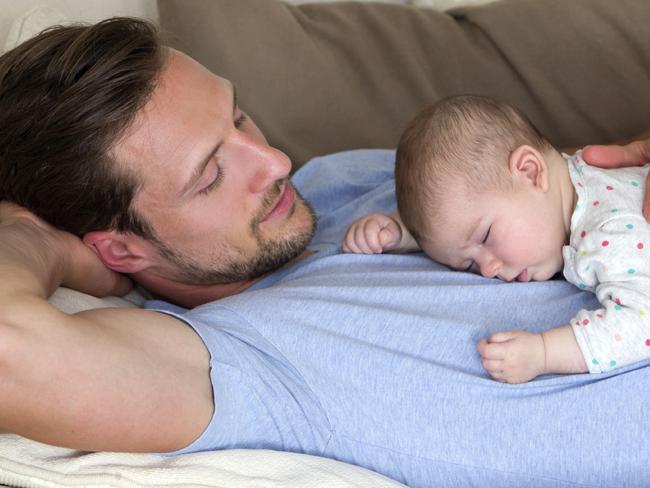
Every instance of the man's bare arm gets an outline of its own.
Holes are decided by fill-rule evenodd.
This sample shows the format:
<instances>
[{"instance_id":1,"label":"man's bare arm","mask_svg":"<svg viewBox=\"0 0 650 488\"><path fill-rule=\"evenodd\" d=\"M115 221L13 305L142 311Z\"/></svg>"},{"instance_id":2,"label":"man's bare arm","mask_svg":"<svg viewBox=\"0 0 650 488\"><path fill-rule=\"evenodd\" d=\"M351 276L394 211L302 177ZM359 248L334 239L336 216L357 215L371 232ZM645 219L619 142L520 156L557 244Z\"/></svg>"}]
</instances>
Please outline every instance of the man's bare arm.
<instances>
[{"instance_id":1,"label":"man's bare arm","mask_svg":"<svg viewBox=\"0 0 650 488\"><path fill-rule=\"evenodd\" d=\"M210 420L213 408L208 353L199 337L186 325L170 316L140 309L100 309L68 316L46 302L47 295L62 283L88 291L107 293L128 287L122 279L105 270L91 252L76 238L52 229L35 219L21 217L21 212L3 202L0 211L0 431L16 433L47 443L88 450L145 451L166 451L178 449L188 444L200 434Z\"/></svg>"}]
</instances>

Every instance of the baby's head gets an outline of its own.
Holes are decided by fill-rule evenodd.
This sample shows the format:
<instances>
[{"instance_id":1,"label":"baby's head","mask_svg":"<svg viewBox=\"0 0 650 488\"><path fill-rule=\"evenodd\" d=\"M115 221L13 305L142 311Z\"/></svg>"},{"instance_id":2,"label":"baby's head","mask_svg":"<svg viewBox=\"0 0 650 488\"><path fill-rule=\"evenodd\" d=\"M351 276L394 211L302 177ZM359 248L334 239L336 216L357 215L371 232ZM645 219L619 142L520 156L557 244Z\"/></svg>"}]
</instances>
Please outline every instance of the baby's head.
<instances>
[{"instance_id":1,"label":"baby's head","mask_svg":"<svg viewBox=\"0 0 650 488\"><path fill-rule=\"evenodd\" d=\"M396 178L397 203L401 218L420 246L431 258L456 269L476 272L489 277L498 277L507 281L518 279L522 281L548 279L562 269L562 248L568 237L573 192L563 159L546 138L516 109L488 98L476 96L459 96L446 99L425 110L412 121L402 136L397 151Z\"/></svg>"}]
</instances>

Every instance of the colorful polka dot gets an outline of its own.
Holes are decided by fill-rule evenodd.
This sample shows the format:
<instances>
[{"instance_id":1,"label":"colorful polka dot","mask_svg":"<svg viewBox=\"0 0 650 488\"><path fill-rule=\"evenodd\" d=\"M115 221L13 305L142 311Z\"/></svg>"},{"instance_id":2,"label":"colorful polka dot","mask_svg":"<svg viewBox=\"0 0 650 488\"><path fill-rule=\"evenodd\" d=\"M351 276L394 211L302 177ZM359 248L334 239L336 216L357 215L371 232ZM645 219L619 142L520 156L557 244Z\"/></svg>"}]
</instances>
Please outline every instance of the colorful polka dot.
<instances>
[{"instance_id":1,"label":"colorful polka dot","mask_svg":"<svg viewBox=\"0 0 650 488\"><path fill-rule=\"evenodd\" d=\"M581 289L585 289L587 288L586 284L585 284L581 282L579 285L580 290Z\"/></svg>"},{"instance_id":2,"label":"colorful polka dot","mask_svg":"<svg viewBox=\"0 0 650 488\"><path fill-rule=\"evenodd\" d=\"M617 305L619 304L615 305L615 307L614 307L616 311L620 311L622 309L621 305Z\"/></svg>"},{"instance_id":3,"label":"colorful polka dot","mask_svg":"<svg viewBox=\"0 0 650 488\"><path fill-rule=\"evenodd\" d=\"M621 298L615 298L614 300L618 305L622 305L622 303L620 299Z\"/></svg>"},{"instance_id":4,"label":"colorful polka dot","mask_svg":"<svg viewBox=\"0 0 650 488\"><path fill-rule=\"evenodd\" d=\"M628 274L633 274L637 271L633 268L629 268L627 271Z\"/></svg>"},{"instance_id":5,"label":"colorful polka dot","mask_svg":"<svg viewBox=\"0 0 650 488\"><path fill-rule=\"evenodd\" d=\"M642 250L644 247L644 243L640 242L636 245L637 249Z\"/></svg>"},{"instance_id":6,"label":"colorful polka dot","mask_svg":"<svg viewBox=\"0 0 650 488\"><path fill-rule=\"evenodd\" d=\"M582 322L583 325L585 326L589 324L591 322L587 319L584 319Z\"/></svg>"},{"instance_id":7,"label":"colorful polka dot","mask_svg":"<svg viewBox=\"0 0 650 488\"><path fill-rule=\"evenodd\" d=\"M611 185L607 185L606 188L608 191L612 191L614 189Z\"/></svg>"},{"instance_id":8,"label":"colorful polka dot","mask_svg":"<svg viewBox=\"0 0 650 488\"><path fill-rule=\"evenodd\" d=\"M607 240L605 240L601 242L601 246L603 247L607 247L609 245L609 241Z\"/></svg>"},{"instance_id":9,"label":"colorful polka dot","mask_svg":"<svg viewBox=\"0 0 650 488\"><path fill-rule=\"evenodd\" d=\"M593 358L592 360L592 364L597 365L600 363L596 360L598 359Z\"/></svg>"},{"instance_id":10,"label":"colorful polka dot","mask_svg":"<svg viewBox=\"0 0 650 488\"><path fill-rule=\"evenodd\" d=\"M597 206L601 203L597 200L596 200L593 202L593 206Z\"/></svg>"},{"instance_id":11,"label":"colorful polka dot","mask_svg":"<svg viewBox=\"0 0 650 488\"><path fill-rule=\"evenodd\" d=\"M617 362L615 360L611 360L609 363L610 366L612 367L616 366Z\"/></svg>"},{"instance_id":12,"label":"colorful polka dot","mask_svg":"<svg viewBox=\"0 0 650 488\"><path fill-rule=\"evenodd\" d=\"M603 317L604 319L604 315L599 313L596 314L597 317L602 319Z\"/></svg>"},{"instance_id":13,"label":"colorful polka dot","mask_svg":"<svg viewBox=\"0 0 650 488\"><path fill-rule=\"evenodd\" d=\"M646 339L645 344L646 346L650 347L650 339Z\"/></svg>"},{"instance_id":14,"label":"colorful polka dot","mask_svg":"<svg viewBox=\"0 0 650 488\"><path fill-rule=\"evenodd\" d=\"M639 315L643 317L644 316L646 315L646 312L642 309L639 310Z\"/></svg>"},{"instance_id":15,"label":"colorful polka dot","mask_svg":"<svg viewBox=\"0 0 650 488\"><path fill-rule=\"evenodd\" d=\"M618 209L617 208L613 208L609 210L611 211L609 212L613 213L618 212Z\"/></svg>"},{"instance_id":16,"label":"colorful polka dot","mask_svg":"<svg viewBox=\"0 0 650 488\"><path fill-rule=\"evenodd\" d=\"M632 181L630 182L632 186L637 187L638 187L638 182L634 181Z\"/></svg>"},{"instance_id":17,"label":"colorful polka dot","mask_svg":"<svg viewBox=\"0 0 650 488\"><path fill-rule=\"evenodd\" d=\"M608 266L604 265L602 267L602 271L605 273L609 272L608 271Z\"/></svg>"},{"instance_id":18,"label":"colorful polka dot","mask_svg":"<svg viewBox=\"0 0 650 488\"><path fill-rule=\"evenodd\" d=\"M584 238L586 235L586 231L584 230L582 230L580 236L582 238Z\"/></svg>"},{"instance_id":19,"label":"colorful polka dot","mask_svg":"<svg viewBox=\"0 0 650 488\"><path fill-rule=\"evenodd\" d=\"M632 224L627 224L626 227L628 229L633 229L634 227L634 225Z\"/></svg>"},{"instance_id":20,"label":"colorful polka dot","mask_svg":"<svg viewBox=\"0 0 650 488\"><path fill-rule=\"evenodd\" d=\"M580 254L582 256L586 256L589 254L585 251L581 251Z\"/></svg>"},{"instance_id":21,"label":"colorful polka dot","mask_svg":"<svg viewBox=\"0 0 650 488\"><path fill-rule=\"evenodd\" d=\"M622 336L619 334L615 334L614 336L614 340L618 342L620 342L622 340Z\"/></svg>"}]
</instances>

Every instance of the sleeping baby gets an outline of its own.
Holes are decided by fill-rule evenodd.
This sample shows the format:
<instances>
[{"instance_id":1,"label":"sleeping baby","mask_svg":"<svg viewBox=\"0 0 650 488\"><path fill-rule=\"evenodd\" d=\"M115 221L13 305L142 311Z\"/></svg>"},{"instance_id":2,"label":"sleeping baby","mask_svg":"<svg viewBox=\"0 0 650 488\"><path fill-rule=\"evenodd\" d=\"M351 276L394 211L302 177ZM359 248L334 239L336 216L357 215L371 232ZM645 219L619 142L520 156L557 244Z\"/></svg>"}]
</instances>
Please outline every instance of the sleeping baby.
<instances>
[{"instance_id":1,"label":"sleeping baby","mask_svg":"<svg viewBox=\"0 0 650 488\"><path fill-rule=\"evenodd\" d=\"M369 214L354 222L347 231L342 247L348 252L367 253L424 251L431 258L456 270L478 273L486 277L521 282L548 280L561 271L578 288L595 292L602 308L581 311L568 323L539 334L523 331L503 331L477 343L483 366L494 379L510 383L523 383L545 373L605 372L650 357L650 281L650 229L641 212L647 166L606 170L586 165L579 150L573 157L558 152L516 108L480 96L460 96L445 99L419 114L403 134L397 151L396 184L398 211L390 215Z\"/></svg>"}]
</instances>

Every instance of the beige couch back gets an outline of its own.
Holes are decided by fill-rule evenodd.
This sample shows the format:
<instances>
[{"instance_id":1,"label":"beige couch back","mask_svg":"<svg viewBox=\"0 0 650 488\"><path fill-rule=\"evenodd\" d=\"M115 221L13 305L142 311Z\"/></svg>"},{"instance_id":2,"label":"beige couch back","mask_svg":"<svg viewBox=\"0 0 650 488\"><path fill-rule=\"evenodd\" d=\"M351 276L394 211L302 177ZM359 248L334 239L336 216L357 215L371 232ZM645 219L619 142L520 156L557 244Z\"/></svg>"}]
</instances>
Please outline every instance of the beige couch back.
<instances>
[{"instance_id":1,"label":"beige couch back","mask_svg":"<svg viewBox=\"0 0 650 488\"><path fill-rule=\"evenodd\" d=\"M648 110L650 106L650 0L506 0L482 6L455 9L448 14L392 4L346 2L292 6L273 0L159 0L160 21L174 45L237 84L242 107L251 114L273 144L288 153L297 165L316 155L362 147L394 147L405 125L422 107L446 96L470 92L499 98L521 108L558 147L610 141L650 129Z\"/></svg>"}]
</instances>

